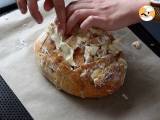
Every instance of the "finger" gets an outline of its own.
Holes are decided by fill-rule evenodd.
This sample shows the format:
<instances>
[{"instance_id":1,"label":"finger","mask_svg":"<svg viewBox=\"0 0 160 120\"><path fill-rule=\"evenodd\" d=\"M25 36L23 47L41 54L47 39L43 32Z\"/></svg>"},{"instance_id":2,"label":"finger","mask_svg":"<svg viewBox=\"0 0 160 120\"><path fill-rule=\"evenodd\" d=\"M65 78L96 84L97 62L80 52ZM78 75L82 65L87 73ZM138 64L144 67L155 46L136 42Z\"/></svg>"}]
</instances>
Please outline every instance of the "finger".
<instances>
[{"instance_id":1,"label":"finger","mask_svg":"<svg viewBox=\"0 0 160 120\"><path fill-rule=\"evenodd\" d=\"M59 23L57 16L54 20L55 25L56 24L59 31L63 36L63 38L65 34L61 25L60 26L60 21Z\"/></svg>"},{"instance_id":2,"label":"finger","mask_svg":"<svg viewBox=\"0 0 160 120\"><path fill-rule=\"evenodd\" d=\"M45 0L44 4L44 8L46 11L50 11L54 6L53 1L51 0Z\"/></svg>"},{"instance_id":3,"label":"finger","mask_svg":"<svg viewBox=\"0 0 160 120\"><path fill-rule=\"evenodd\" d=\"M32 16L37 22L38 23L40 24L41 22L42 24L43 18L38 8L37 0L29 0L28 3L28 7L30 12Z\"/></svg>"},{"instance_id":4,"label":"finger","mask_svg":"<svg viewBox=\"0 0 160 120\"><path fill-rule=\"evenodd\" d=\"M60 28L59 26L60 29L60 31L63 35L65 33L66 25L65 26L66 22L66 18L65 5L64 0L53 0L55 8L55 9L59 23L60 23Z\"/></svg>"},{"instance_id":5,"label":"finger","mask_svg":"<svg viewBox=\"0 0 160 120\"><path fill-rule=\"evenodd\" d=\"M88 16L97 14L97 12L95 10L91 9L82 9L75 11L69 18L67 21L67 34L69 34L74 30L72 29L76 27L75 26L88 17Z\"/></svg>"},{"instance_id":6,"label":"finger","mask_svg":"<svg viewBox=\"0 0 160 120\"><path fill-rule=\"evenodd\" d=\"M72 13L73 15L73 12L79 9L92 9L93 7L91 3L89 3L78 1L73 1L75 2L71 2L66 8L67 13L67 17L69 17Z\"/></svg>"},{"instance_id":7,"label":"finger","mask_svg":"<svg viewBox=\"0 0 160 120\"><path fill-rule=\"evenodd\" d=\"M58 26L59 23L57 17L54 19L54 23Z\"/></svg>"},{"instance_id":8,"label":"finger","mask_svg":"<svg viewBox=\"0 0 160 120\"><path fill-rule=\"evenodd\" d=\"M80 26L81 29L86 31L87 30L93 27L98 28L105 29L106 25L105 26L106 21L104 19L97 16L90 16L82 22Z\"/></svg>"},{"instance_id":9,"label":"finger","mask_svg":"<svg viewBox=\"0 0 160 120\"><path fill-rule=\"evenodd\" d=\"M17 0L17 4L19 9L20 9L21 13L24 14L27 12L27 1L25 0Z\"/></svg>"}]
</instances>

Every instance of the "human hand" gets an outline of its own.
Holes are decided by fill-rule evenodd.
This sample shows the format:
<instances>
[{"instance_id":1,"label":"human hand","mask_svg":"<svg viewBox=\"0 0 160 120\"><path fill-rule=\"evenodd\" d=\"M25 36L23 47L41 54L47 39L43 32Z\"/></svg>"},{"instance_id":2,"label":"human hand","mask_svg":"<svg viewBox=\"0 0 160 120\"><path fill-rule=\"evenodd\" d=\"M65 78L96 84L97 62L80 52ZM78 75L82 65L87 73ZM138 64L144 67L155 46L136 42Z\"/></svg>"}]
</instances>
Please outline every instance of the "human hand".
<instances>
[{"instance_id":1,"label":"human hand","mask_svg":"<svg viewBox=\"0 0 160 120\"><path fill-rule=\"evenodd\" d=\"M62 30L60 31L64 33L65 31L66 16L65 11L65 5L64 0L45 0L44 3L44 9L47 11L51 10L54 6L55 8L58 20L60 24L59 25L59 29ZM38 8L38 6L37 1L39 0L17 0L17 4L22 14L23 14L27 13L27 9L29 9L29 11L32 16L39 24L42 23L43 19L43 18Z\"/></svg>"},{"instance_id":2,"label":"human hand","mask_svg":"<svg viewBox=\"0 0 160 120\"><path fill-rule=\"evenodd\" d=\"M75 1L71 3L67 6L67 34L70 34L77 25L78 24L82 30L86 30L92 27L100 28L109 31L114 30L131 25L132 24L139 22L140 20L138 12L139 8L145 5L149 4L150 3L146 0L102 0L78 0L80 1Z\"/></svg>"}]
</instances>

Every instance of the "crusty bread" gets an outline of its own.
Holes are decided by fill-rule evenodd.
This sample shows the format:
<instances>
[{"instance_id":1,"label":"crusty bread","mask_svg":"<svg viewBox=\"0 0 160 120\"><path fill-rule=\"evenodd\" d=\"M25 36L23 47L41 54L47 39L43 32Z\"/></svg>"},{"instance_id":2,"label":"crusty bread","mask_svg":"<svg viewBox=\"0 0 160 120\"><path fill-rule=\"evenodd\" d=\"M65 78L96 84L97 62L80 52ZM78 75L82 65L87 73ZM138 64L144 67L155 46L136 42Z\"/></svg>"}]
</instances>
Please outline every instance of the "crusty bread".
<instances>
[{"instance_id":1,"label":"crusty bread","mask_svg":"<svg viewBox=\"0 0 160 120\"><path fill-rule=\"evenodd\" d=\"M91 29L87 32L77 31L72 36L65 40L63 40L62 36L58 32L57 27L53 22L49 26L35 42L34 47L35 52L38 64L39 64L42 70L43 75L49 80L58 88L70 94L84 98L90 98L106 96L109 94L111 94L123 85L124 80L126 72L127 65L125 60L121 51L114 47L114 40L113 36L104 31L95 29Z\"/></svg>"}]
</instances>

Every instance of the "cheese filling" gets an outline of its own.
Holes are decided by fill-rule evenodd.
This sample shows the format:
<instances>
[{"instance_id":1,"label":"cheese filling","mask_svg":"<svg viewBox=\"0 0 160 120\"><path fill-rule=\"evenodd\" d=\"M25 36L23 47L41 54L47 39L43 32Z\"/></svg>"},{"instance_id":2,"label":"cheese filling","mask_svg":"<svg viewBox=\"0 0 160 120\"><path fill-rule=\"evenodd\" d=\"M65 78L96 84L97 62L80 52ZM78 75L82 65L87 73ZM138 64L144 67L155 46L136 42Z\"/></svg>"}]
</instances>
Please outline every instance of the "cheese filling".
<instances>
[{"instance_id":1,"label":"cheese filling","mask_svg":"<svg viewBox=\"0 0 160 120\"><path fill-rule=\"evenodd\" d=\"M51 38L54 42L56 46L56 50L57 48L62 54L65 60L72 66L77 66L73 59L74 51L77 47L79 47L83 46L85 48L84 53L85 63L87 63L91 62L92 58L96 56L98 53L98 57L101 57L105 55L106 53L107 48L108 50L107 45L108 47L107 39L105 42L104 37L103 37L99 39L104 39L99 41L103 41L101 45L101 51L99 48L96 44L93 44L87 45L86 42L89 38L90 34L89 36L89 33L87 37L81 36L81 34L77 34L77 36L73 39L77 42L73 42L70 47L69 43L68 45L67 42L63 42L63 38L59 33L57 28L56 25L53 25L48 28L48 32L50 33L51 37ZM91 32L97 32L96 30L92 30ZM97 34L101 34L99 32L99 30Z\"/></svg>"},{"instance_id":2,"label":"cheese filling","mask_svg":"<svg viewBox=\"0 0 160 120\"><path fill-rule=\"evenodd\" d=\"M51 33L51 38L54 42L56 46L57 49L61 51L64 58L70 65L75 66L76 66L76 64L73 59L74 49L71 48L67 43L63 42L63 40L62 36L58 33L58 29L56 27L55 31L50 31Z\"/></svg>"},{"instance_id":3,"label":"cheese filling","mask_svg":"<svg viewBox=\"0 0 160 120\"><path fill-rule=\"evenodd\" d=\"M91 62L90 61L91 56L95 56L97 52L97 51L99 48L97 46L93 45L89 46L85 46L85 51L84 56L86 64L87 63Z\"/></svg>"}]
</instances>

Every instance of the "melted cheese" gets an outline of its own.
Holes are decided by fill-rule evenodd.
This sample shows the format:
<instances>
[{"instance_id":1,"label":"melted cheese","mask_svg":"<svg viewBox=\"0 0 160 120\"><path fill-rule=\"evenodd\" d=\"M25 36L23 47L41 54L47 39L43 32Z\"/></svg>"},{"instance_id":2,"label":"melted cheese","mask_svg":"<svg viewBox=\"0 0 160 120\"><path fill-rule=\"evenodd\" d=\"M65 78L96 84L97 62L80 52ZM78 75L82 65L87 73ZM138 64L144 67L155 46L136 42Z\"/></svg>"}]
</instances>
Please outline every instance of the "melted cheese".
<instances>
[{"instance_id":1,"label":"melted cheese","mask_svg":"<svg viewBox=\"0 0 160 120\"><path fill-rule=\"evenodd\" d=\"M51 31L50 29L51 37L51 38L54 42L56 46L56 50L57 49L61 51L64 58L70 65L75 66L76 66L76 65L73 59L74 49L71 48L67 43L63 42L63 38L62 37L58 32L57 28L56 27L55 31Z\"/></svg>"},{"instance_id":2,"label":"melted cheese","mask_svg":"<svg viewBox=\"0 0 160 120\"><path fill-rule=\"evenodd\" d=\"M89 37L89 32L87 36L83 36L79 34L77 34L77 36L73 39L77 42L73 42L70 47L70 45L69 45L65 42L63 42L63 40L62 35L60 35L56 26L54 25L53 25L48 28L48 29L49 34L50 32L51 38L54 42L56 46L56 49L60 50L64 58L70 65L75 66L76 66L76 62L75 64L73 57L74 53L74 51L77 47L81 47L85 45L85 49L84 53L85 63L89 63L92 58L92 56L96 56L96 55L98 52L99 47L94 44L90 44L89 46L81 43L85 43ZM104 42L100 42L104 44L102 44L102 48L104 53L100 53L100 57L106 54L107 46L109 46L105 44L105 39L108 39L104 37L101 38L101 39L103 38L103 40L99 40ZM94 30L90 30L94 33L100 34L102 32L100 31ZM71 39L70 37L69 39Z\"/></svg>"},{"instance_id":3,"label":"melted cheese","mask_svg":"<svg viewBox=\"0 0 160 120\"><path fill-rule=\"evenodd\" d=\"M92 72L91 77L93 79L95 86L100 86L101 87L104 83L104 79L105 75L103 69L98 69L100 68L96 69Z\"/></svg>"},{"instance_id":4,"label":"melted cheese","mask_svg":"<svg viewBox=\"0 0 160 120\"><path fill-rule=\"evenodd\" d=\"M95 56L97 52L98 48L97 46L93 45L89 46L85 46L85 54L84 52L85 61L86 63L90 62L90 58L91 56Z\"/></svg>"},{"instance_id":5,"label":"melted cheese","mask_svg":"<svg viewBox=\"0 0 160 120\"><path fill-rule=\"evenodd\" d=\"M63 57L64 57L66 61L68 61L69 64L73 66L77 66L76 65L73 59L74 50L67 44L63 42L61 43L59 48L62 53L63 53Z\"/></svg>"}]
</instances>

